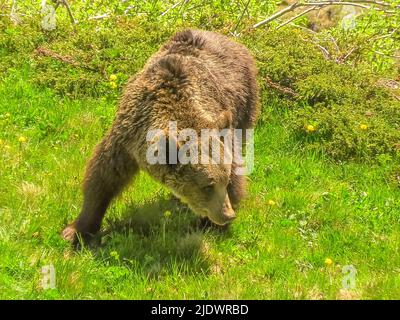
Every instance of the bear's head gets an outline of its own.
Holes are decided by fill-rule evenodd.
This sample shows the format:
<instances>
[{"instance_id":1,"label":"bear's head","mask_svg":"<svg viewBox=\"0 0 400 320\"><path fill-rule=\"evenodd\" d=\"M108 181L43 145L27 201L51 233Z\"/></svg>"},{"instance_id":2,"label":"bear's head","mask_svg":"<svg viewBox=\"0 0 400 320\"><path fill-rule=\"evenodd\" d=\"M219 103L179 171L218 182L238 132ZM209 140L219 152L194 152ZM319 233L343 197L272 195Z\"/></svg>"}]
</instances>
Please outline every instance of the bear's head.
<instances>
[{"instance_id":1,"label":"bear's head","mask_svg":"<svg viewBox=\"0 0 400 320\"><path fill-rule=\"evenodd\" d=\"M187 144L186 145L173 139L171 150L171 138L165 137L158 146L156 152L157 156L163 156L165 160L164 164L157 163L147 167L151 176L161 182L169 188L175 196L185 203L197 214L203 217L207 217L216 224L221 225L225 225L235 218L235 213L232 207L230 199L227 190L231 174L232 166L231 154L229 148L225 148L224 142L219 139L208 138L209 142L206 144L199 142ZM176 148L175 161L171 161L170 152Z\"/></svg>"},{"instance_id":2,"label":"bear's head","mask_svg":"<svg viewBox=\"0 0 400 320\"><path fill-rule=\"evenodd\" d=\"M231 205L227 190L231 168L231 166L226 164L179 164L164 178L164 184L169 187L174 194L185 203L197 214L204 217L207 217L216 224L221 225L225 225L235 218L235 213Z\"/></svg>"}]
</instances>

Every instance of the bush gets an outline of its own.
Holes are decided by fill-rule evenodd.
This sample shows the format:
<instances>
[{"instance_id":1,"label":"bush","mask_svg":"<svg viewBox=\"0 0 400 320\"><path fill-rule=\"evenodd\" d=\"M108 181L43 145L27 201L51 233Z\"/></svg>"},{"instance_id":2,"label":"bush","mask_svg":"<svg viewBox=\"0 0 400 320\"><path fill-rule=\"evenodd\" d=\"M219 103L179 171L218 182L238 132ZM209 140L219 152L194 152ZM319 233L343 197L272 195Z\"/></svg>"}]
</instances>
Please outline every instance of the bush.
<instances>
[{"instance_id":1,"label":"bush","mask_svg":"<svg viewBox=\"0 0 400 320\"><path fill-rule=\"evenodd\" d=\"M322 151L337 160L374 161L378 156L399 157L400 129L400 102L394 97L399 95L398 89L388 88L383 80L389 75L374 72L369 55L355 54L348 60L327 59L319 48L314 35L295 28L288 27L278 30L259 30L243 31L238 39L249 47L257 58L259 69L259 79L262 90L262 105L264 110L259 125L264 122L271 107L282 114L282 123L289 129L292 136L300 142L304 149ZM57 29L50 32L40 30L38 18L16 26L0 19L0 72L22 64L29 64L31 81L38 86L52 88L58 95L78 98L108 96L115 99L128 77L141 69L147 59L173 33L186 27L194 27L212 29L225 33L235 28L235 24L228 20L232 15L220 15L210 23L200 12L191 23L181 17L172 23L168 20L147 21L147 17L114 16L104 21L90 21L74 26L66 19L60 21ZM116 88L110 85L109 78L111 74L117 75ZM245 25L251 25L253 16L239 21ZM267 79L277 86L267 85Z\"/></svg>"},{"instance_id":2,"label":"bush","mask_svg":"<svg viewBox=\"0 0 400 320\"><path fill-rule=\"evenodd\" d=\"M300 141L305 149L322 151L336 160L374 161L381 154L399 158L400 152L400 103L396 96L399 92L386 87L380 78L385 75L374 73L371 67L361 55L357 64L327 60L309 34L293 29L283 31L257 31L244 41L255 53L259 62L260 82L263 89L262 100L263 108L268 108L272 104L278 104L275 108L288 110L286 123L294 138ZM288 96L283 90L277 90L266 84L267 77L282 88L290 89L294 94Z\"/></svg>"}]
</instances>

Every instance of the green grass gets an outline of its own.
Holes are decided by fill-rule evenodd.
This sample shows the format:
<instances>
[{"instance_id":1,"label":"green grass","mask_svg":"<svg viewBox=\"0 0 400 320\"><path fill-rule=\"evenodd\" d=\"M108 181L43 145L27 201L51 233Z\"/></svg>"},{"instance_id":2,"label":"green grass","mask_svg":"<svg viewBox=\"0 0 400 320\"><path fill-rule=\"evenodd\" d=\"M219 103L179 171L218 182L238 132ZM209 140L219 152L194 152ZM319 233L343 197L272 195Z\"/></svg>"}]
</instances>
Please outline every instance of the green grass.
<instances>
[{"instance_id":1,"label":"green grass","mask_svg":"<svg viewBox=\"0 0 400 320\"><path fill-rule=\"evenodd\" d=\"M248 30L250 26L271 14L275 8L275 3L256 1L184 1L182 5L161 16L175 1L142 1L135 3L126 16L121 16L131 2L72 2L72 9L80 24L72 26L65 10L58 10L58 28L51 33L40 30L40 19L31 3L20 0L18 9L33 16L22 16L23 23L14 26L5 15L0 20L0 299L367 299L400 299L400 170L398 145L398 101L391 96L400 94L376 86L376 80L397 77L393 62L385 59L386 74L377 73L363 52L352 54L344 65L326 60L316 45L315 39L329 37L320 44L336 53L330 38L334 35L343 54L357 45L357 36L339 29L313 36L293 28ZM76 252L59 236L62 229L78 215L82 201L81 184L86 162L94 147L112 123L121 89L129 76L140 70L147 59L175 31L188 27L214 30L231 35L247 45L259 61L262 113L255 132L255 170L249 178L249 195L238 212L238 217L228 230L204 227L192 212L172 198L169 191L142 173L109 209L103 227L105 233L100 246ZM42 267L53 264L56 272L56 289L44 289L42 285ZM346 277L341 268L351 265L356 268L355 288L344 289L342 283ZM266 85L266 77L297 92L297 98L288 97ZM36 48L43 48L75 61L75 65L37 54ZM118 90L110 89L109 74L118 74ZM99 21L87 21L89 17L109 12L112 17ZM310 123L317 127L315 134L307 134L303 126ZM358 123L368 123L368 130L360 132ZM367 120L366 110L372 114Z\"/></svg>"},{"instance_id":2,"label":"green grass","mask_svg":"<svg viewBox=\"0 0 400 320\"><path fill-rule=\"evenodd\" d=\"M81 183L84 166L94 146L111 124L117 103L115 93L103 98L61 98L49 89L35 87L28 81L33 71L27 64L20 68L9 70L0 83L0 298L7 299L154 299L343 299L347 298L384 299L400 297L400 189L393 178L398 164L388 161L373 165L357 163L334 163L322 154L306 152L288 132L285 120L288 116L276 103L271 105L264 101L263 118L256 129L255 150L255 170L250 177L249 194L238 213L239 217L227 231L201 227L198 220L189 210L172 200L168 191L143 173L110 208L104 226L109 231L98 248L75 253L60 237L61 229L78 214L82 200ZM44 290L41 285L41 267L52 263L56 271L56 288ZM351 264L357 269L356 288L348 290L342 290L342 268ZM329 266L323 261L329 257L334 263ZM169 217L164 214L167 209L173 214ZM276 201L276 205L269 205L268 200ZM26 137L26 142L20 142L19 137Z\"/></svg>"}]
</instances>

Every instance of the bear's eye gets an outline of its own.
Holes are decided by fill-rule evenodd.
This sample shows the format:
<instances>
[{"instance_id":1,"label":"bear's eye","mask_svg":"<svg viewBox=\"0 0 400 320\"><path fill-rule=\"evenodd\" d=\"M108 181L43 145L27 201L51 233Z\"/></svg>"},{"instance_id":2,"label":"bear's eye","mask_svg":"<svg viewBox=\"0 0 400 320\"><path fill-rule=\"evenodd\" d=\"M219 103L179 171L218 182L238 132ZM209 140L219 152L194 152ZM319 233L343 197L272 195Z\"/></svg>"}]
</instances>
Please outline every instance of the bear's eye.
<instances>
[{"instance_id":1,"label":"bear's eye","mask_svg":"<svg viewBox=\"0 0 400 320\"><path fill-rule=\"evenodd\" d=\"M214 189L214 185L212 184L205 186L204 188L203 186L203 190L206 194L210 194L212 193Z\"/></svg>"}]
</instances>

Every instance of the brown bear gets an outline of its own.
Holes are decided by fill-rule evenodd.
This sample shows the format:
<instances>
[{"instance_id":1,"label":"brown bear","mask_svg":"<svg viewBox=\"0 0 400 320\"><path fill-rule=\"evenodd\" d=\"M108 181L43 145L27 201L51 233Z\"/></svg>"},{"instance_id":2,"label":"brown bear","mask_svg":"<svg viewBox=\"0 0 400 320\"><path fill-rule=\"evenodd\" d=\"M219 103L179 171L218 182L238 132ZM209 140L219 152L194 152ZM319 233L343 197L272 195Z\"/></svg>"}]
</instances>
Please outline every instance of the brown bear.
<instances>
[{"instance_id":1,"label":"brown bear","mask_svg":"<svg viewBox=\"0 0 400 320\"><path fill-rule=\"evenodd\" d=\"M94 154L87 166L83 185L84 201L80 214L75 221L64 229L62 237L76 243L79 237L87 241L100 230L102 219L112 199L118 195L140 169L149 173L153 178L167 186L180 199L187 203L190 208L200 216L207 217L216 224L223 225L231 221L235 216L234 210L245 193L245 177L236 173L237 163L179 163L158 163L150 164L147 158L149 144L147 137L149 130L160 128L168 134L168 126L171 121L176 121L178 133L182 128L190 128L199 133L204 129L246 129L254 127L259 112L255 62L248 50L243 46L220 34L198 30L185 30L176 34L151 57L141 71L129 80L124 91L112 128L94 150ZM200 152L206 152L201 146ZM167 153L171 148L167 146Z\"/></svg>"}]
</instances>

